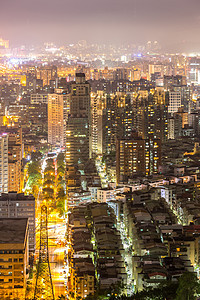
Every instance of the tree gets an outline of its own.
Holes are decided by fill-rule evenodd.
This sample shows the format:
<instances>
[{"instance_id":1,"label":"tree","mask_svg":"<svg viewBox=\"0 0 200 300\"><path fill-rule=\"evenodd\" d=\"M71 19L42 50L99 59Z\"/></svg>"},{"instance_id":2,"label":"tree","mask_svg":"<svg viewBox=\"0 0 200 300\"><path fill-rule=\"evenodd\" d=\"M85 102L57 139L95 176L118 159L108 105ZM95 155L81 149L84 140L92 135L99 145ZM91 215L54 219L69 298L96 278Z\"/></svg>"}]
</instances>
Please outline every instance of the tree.
<instances>
[{"instance_id":1,"label":"tree","mask_svg":"<svg viewBox=\"0 0 200 300\"><path fill-rule=\"evenodd\" d=\"M59 166L64 165L64 161L65 157L64 158L64 153L59 153L57 157L57 165Z\"/></svg>"},{"instance_id":2,"label":"tree","mask_svg":"<svg viewBox=\"0 0 200 300\"><path fill-rule=\"evenodd\" d=\"M67 298L63 295L59 295L61 296L58 296L58 300L65 300Z\"/></svg>"},{"instance_id":3,"label":"tree","mask_svg":"<svg viewBox=\"0 0 200 300\"><path fill-rule=\"evenodd\" d=\"M165 300L174 300L178 286L178 282L164 281L164 282L159 284L157 287L153 288L154 287L149 287L140 292L138 292L135 294L131 296L122 295L120 296L115 296L115 294L111 295L110 299L108 300Z\"/></svg>"},{"instance_id":4,"label":"tree","mask_svg":"<svg viewBox=\"0 0 200 300\"><path fill-rule=\"evenodd\" d=\"M64 187L66 183L67 182L63 179L64 178L59 176L58 179L58 184L57 185L61 187Z\"/></svg>"},{"instance_id":5,"label":"tree","mask_svg":"<svg viewBox=\"0 0 200 300\"><path fill-rule=\"evenodd\" d=\"M186 272L180 277L178 282L166 281L165 280L162 284L161 282L156 288L149 287L140 292L138 292L135 294L131 296L124 296L126 295L119 296L111 295L110 300L164 300L195 300L198 293L200 293L200 284L197 277L195 273Z\"/></svg>"},{"instance_id":6,"label":"tree","mask_svg":"<svg viewBox=\"0 0 200 300\"><path fill-rule=\"evenodd\" d=\"M63 177L65 173L65 169L64 166L59 166L57 169L57 174L60 176L58 177Z\"/></svg>"},{"instance_id":7,"label":"tree","mask_svg":"<svg viewBox=\"0 0 200 300\"><path fill-rule=\"evenodd\" d=\"M51 166L47 166L44 171L45 175L47 173L53 173L54 175L55 171L55 168L54 167L50 165Z\"/></svg>"},{"instance_id":8,"label":"tree","mask_svg":"<svg viewBox=\"0 0 200 300\"><path fill-rule=\"evenodd\" d=\"M29 180L29 185L31 186L36 185L40 185L42 177L40 173L32 173L31 175L30 173Z\"/></svg>"},{"instance_id":9,"label":"tree","mask_svg":"<svg viewBox=\"0 0 200 300\"><path fill-rule=\"evenodd\" d=\"M179 281L179 285L177 291L177 295L175 299L178 300L194 300L196 299L196 295L200 292L200 284L197 277L195 273L187 272L180 277Z\"/></svg>"},{"instance_id":10,"label":"tree","mask_svg":"<svg viewBox=\"0 0 200 300\"><path fill-rule=\"evenodd\" d=\"M64 199L65 197L65 191L63 187L59 187L57 194L57 198L60 199Z\"/></svg>"},{"instance_id":11,"label":"tree","mask_svg":"<svg viewBox=\"0 0 200 300\"><path fill-rule=\"evenodd\" d=\"M40 161L42 158L42 153L39 151L34 151L36 152L32 152L31 155L31 160L34 161Z\"/></svg>"},{"instance_id":12,"label":"tree","mask_svg":"<svg viewBox=\"0 0 200 300\"><path fill-rule=\"evenodd\" d=\"M47 178L44 182L43 186L49 186L54 184L54 182L52 180L48 179Z\"/></svg>"},{"instance_id":13,"label":"tree","mask_svg":"<svg viewBox=\"0 0 200 300\"><path fill-rule=\"evenodd\" d=\"M52 174L51 176L51 173L46 173L45 172L44 177L45 182L47 180L51 180L53 184L55 181L55 173L54 175Z\"/></svg>"},{"instance_id":14,"label":"tree","mask_svg":"<svg viewBox=\"0 0 200 300\"><path fill-rule=\"evenodd\" d=\"M44 189L43 187L43 192L49 194L49 195L53 195L54 193L54 189L53 189L49 187L45 187Z\"/></svg>"},{"instance_id":15,"label":"tree","mask_svg":"<svg viewBox=\"0 0 200 300\"><path fill-rule=\"evenodd\" d=\"M33 162L35 161L31 162L28 164L28 172L29 176L33 174L37 174L39 173L40 175L40 170L41 172L40 167L40 166L38 162Z\"/></svg>"}]
</instances>

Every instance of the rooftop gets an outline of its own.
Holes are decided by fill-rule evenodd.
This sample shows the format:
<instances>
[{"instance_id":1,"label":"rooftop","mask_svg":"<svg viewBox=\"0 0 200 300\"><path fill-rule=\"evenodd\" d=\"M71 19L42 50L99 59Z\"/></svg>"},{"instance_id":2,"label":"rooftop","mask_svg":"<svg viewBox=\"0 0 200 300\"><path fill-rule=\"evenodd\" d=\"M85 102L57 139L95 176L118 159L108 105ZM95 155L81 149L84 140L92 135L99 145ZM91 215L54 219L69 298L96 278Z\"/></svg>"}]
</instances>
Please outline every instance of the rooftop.
<instances>
[{"instance_id":1,"label":"rooftop","mask_svg":"<svg viewBox=\"0 0 200 300\"><path fill-rule=\"evenodd\" d=\"M16 201L16 200L18 201L22 200L20 201L29 200L27 201L31 200L35 200L34 196L32 195L24 195L24 193L10 192L6 193L2 193L0 197L0 201L5 201L9 200Z\"/></svg>"},{"instance_id":2,"label":"rooftop","mask_svg":"<svg viewBox=\"0 0 200 300\"><path fill-rule=\"evenodd\" d=\"M26 237L26 232L28 224L28 218L0 218L0 244L15 244L24 243L25 235Z\"/></svg>"}]
</instances>

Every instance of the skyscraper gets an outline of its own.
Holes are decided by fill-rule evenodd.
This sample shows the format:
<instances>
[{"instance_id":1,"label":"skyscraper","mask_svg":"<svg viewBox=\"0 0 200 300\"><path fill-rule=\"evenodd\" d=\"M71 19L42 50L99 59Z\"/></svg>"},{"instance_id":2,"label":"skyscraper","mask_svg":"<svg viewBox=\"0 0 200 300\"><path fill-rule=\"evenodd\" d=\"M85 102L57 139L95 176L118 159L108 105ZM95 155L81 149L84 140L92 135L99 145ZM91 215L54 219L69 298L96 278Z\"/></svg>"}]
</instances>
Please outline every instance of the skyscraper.
<instances>
[{"instance_id":1,"label":"skyscraper","mask_svg":"<svg viewBox=\"0 0 200 300\"><path fill-rule=\"evenodd\" d=\"M0 193L4 192L7 193L8 191L8 135L4 133L3 132L0 136Z\"/></svg>"},{"instance_id":2,"label":"skyscraper","mask_svg":"<svg viewBox=\"0 0 200 300\"><path fill-rule=\"evenodd\" d=\"M135 135L136 136L131 138L125 139L117 140L116 153L116 169L117 183L125 181L135 175L144 175L145 173L145 140Z\"/></svg>"},{"instance_id":3,"label":"skyscraper","mask_svg":"<svg viewBox=\"0 0 200 300\"><path fill-rule=\"evenodd\" d=\"M147 101L145 107L144 107L142 123L144 127L144 130L143 135L145 139L150 138L159 139L163 142L167 141L168 131L168 115L165 92L155 91L153 94L149 93Z\"/></svg>"},{"instance_id":4,"label":"skyscraper","mask_svg":"<svg viewBox=\"0 0 200 300\"><path fill-rule=\"evenodd\" d=\"M18 126L10 126L12 127L1 126L0 131L0 132L5 133L8 135L8 191L13 191L20 192L21 184L21 163L23 155L22 134L22 130L23 129Z\"/></svg>"},{"instance_id":5,"label":"skyscraper","mask_svg":"<svg viewBox=\"0 0 200 300\"><path fill-rule=\"evenodd\" d=\"M66 95L61 94L57 94L53 93L55 94L49 94L48 97L48 141L51 145L56 146L63 146L64 144L64 128L63 109L63 97Z\"/></svg>"},{"instance_id":6,"label":"skyscraper","mask_svg":"<svg viewBox=\"0 0 200 300\"><path fill-rule=\"evenodd\" d=\"M161 143L160 139L156 139L152 138L144 139L137 134L137 132L132 132L132 137L117 140L116 153L116 169L117 183L124 182L131 178L135 175L146 175L146 176L158 173L158 168L161 162Z\"/></svg>"},{"instance_id":7,"label":"skyscraper","mask_svg":"<svg viewBox=\"0 0 200 300\"><path fill-rule=\"evenodd\" d=\"M170 91L169 94L169 101L168 112L172 114L175 112L179 111L178 110L181 106L181 91Z\"/></svg>"},{"instance_id":8,"label":"skyscraper","mask_svg":"<svg viewBox=\"0 0 200 300\"><path fill-rule=\"evenodd\" d=\"M37 79L39 79L43 80L43 86L50 85L50 80L52 80L56 78L57 76L57 67L55 66L43 66L45 67L41 67L36 70Z\"/></svg>"},{"instance_id":9,"label":"skyscraper","mask_svg":"<svg viewBox=\"0 0 200 300\"><path fill-rule=\"evenodd\" d=\"M88 161L91 156L91 119L90 90L90 86L88 82L86 82L84 73L76 73L76 82L71 84L70 99L70 112L66 128L66 160L68 164L81 165L86 165Z\"/></svg>"}]
</instances>

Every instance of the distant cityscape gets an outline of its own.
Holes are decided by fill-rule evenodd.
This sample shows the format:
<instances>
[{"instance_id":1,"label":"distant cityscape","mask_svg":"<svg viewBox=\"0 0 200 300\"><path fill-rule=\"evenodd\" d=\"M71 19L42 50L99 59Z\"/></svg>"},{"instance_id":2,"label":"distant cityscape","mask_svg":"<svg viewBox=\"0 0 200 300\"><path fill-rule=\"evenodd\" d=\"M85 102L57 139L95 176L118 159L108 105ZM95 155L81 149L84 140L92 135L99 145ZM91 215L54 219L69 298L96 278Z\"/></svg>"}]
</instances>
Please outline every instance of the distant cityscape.
<instances>
[{"instance_id":1,"label":"distant cityscape","mask_svg":"<svg viewBox=\"0 0 200 300\"><path fill-rule=\"evenodd\" d=\"M200 103L200 53L165 53L158 41L149 41L144 45L115 45L91 44L84 40L63 46L47 43L42 46L12 48L9 41L0 37L0 299L96 300L167 299L200 299Z\"/></svg>"}]
</instances>

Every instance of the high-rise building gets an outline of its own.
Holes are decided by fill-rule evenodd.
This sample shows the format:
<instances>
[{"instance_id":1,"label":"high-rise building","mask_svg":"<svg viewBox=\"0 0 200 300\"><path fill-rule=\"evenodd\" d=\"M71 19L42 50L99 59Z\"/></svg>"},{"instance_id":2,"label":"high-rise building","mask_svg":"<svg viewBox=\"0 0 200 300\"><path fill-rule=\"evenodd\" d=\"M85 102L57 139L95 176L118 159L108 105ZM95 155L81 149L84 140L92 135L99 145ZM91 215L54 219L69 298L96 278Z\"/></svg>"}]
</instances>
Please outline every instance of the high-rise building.
<instances>
[{"instance_id":1,"label":"high-rise building","mask_svg":"<svg viewBox=\"0 0 200 300\"><path fill-rule=\"evenodd\" d=\"M43 80L43 86L50 85L50 81L56 79L57 75L57 67L55 66L43 66L45 67L41 67L36 70L37 79L39 79Z\"/></svg>"},{"instance_id":2,"label":"high-rise building","mask_svg":"<svg viewBox=\"0 0 200 300\"><path fill-rule=\"evenodd\" d=\"M92 145L91 132L91 116L90 93L90 87L89 83L85 79L85 73L76 73L76 82L71 84L70 101L70 112L66 128L66 160L68 164L79 165L86 165L89 160L91 156Z\"/></svg>"},{"instance_id":3,"label":"high-rise building","mask_svg":"<svg viewBox=\"0 0 200 300\"><path fill-rule=\"evenodd\" d=\"M30 130L30 132L34 135L38 135L43 136L46 138L47 138L48 130L48 115L47 117L48 104L46 103L41 103L33 103L29 105L28 110L28 119Z\"/></svg>"},{"instance_id":4,"label":"high-rise building","mask_svg":"<svg viewBox=\"0 0 200 300\"><path fill-rule=\"evenodd\" d=\"M106 141L107 130L106 125L105 126L107 120L106 115L106 109L98 109L97 112L97 128L96 135L97 133L96 140L96 148L97 154L102 154L106 153L106 145L105 141Z\"/></svg>"},{"instance_id":5,"label":"high-rise building","mask_svg":"<svg viewBox=\"0 0 200 300\"><path fill-rule=\"evenodd\" d=\"M168 114L165 96L165 92L157 91L153 92L155 93L149 93L147 101L145 106L143 109L143 117L141 120L141 127L143 127L143 137L146 139L152 137L155 139L159 139L163 142L167 141L168 134Z\"/></svg>"},{"instance_id":6,"label":"high-rise building","mask_svg":"<svg viewBox=\"0 0 200 300\"><path fill-rule=\"evenodd\" d=\"M36 251L35 250L35 199L33 195L30 195L26 196L22 193L12 192L8 192L10 193L2 193L0 197L0 221L2 217L3 218L28 218L29 220L29 250L32 252Z\"/></svg>"},{"instance_id":7,"label":"high-rise building","mask_svg":"<svg viewBox=\"0 0 200 300\"><path fill-rule=\"evenodd\" d=\"M188 112L190 113L193 108L192 93L192 87L184 86L174 86L169 92L169 101L168 112L172 114L176 112L181 108L185 109L184 110L184 112Z\"/></svg>"},{"instance_id":8,"label":"high-rise building","mask_svg":"<svg viewBox=\"0 0 200 300\"><path fill-rule=\"evenodd\" d=\"M53 93L55 94L49 94L48 97L48 143L49 143L54 146L63 146L64 144L64 125L63 108L64 108L63 104L64 100L63 99L66 95L61 94L57 94Z\"/></svg>"},{"instance_id":9,"label":"high-rise building","mask_svg":"<svg viewBox=\"0 0 200 300\"><path fill-rule=\"evenodd\" d=\"M5 132L8 136L8 191L13 191L20 192L21 184L21 163L23 154L22 135L22 130L19 126L15 126L11 127L2 126L1 128L0 126L0 132Z\"/></svg>"},{"instance_id":10,"label":"high-rise building","mask_svg":"<svg viewBox=\"0 0 200 300\"><path fill-rule=\"evenodd\" d=\"M181 106L181 91L170 91L169 94L169 101L168 112L172 114L178 111L178 110Z\"/></svg>"},{"instance_id":11,"label":"high-rise building","mask_svg":"<svg viewBox=\"0 0 200 300\"><path fill-rule=\"evenodd\" d=\"M9 40L3 40L1 37L0 39L0 48L5 48L5 49L9 48Z\"/></svg>"},{"instance_id":12,"label":"high-rise building","mask_svg":"<svg viewBox=\"0 0 200 300\"><path fill-rule=\"evenodd\" d=\"M96 97L92 97L92 131L93 153L103 154L105 153L109 154L116 151L116 143L117 139L127 138L131 136L134 125L135 115L134 113L130 95L124 93L118 92L120 93L108 94L102 93L101 96L97 94Z\"/></svg>"},{"instance_id":13,"label":"high-rise building","mask_svg":"<svg viewBox=\"0 0 200 300\"><path fill-rule=\"evenodd\" d=\"M133 107L131 103L131 99L130 95L125 95L124 100L124 105L122 109L122 113L120 115L119 113L119 122L118 127L119 127L118 132L118 136L120 139L121 135L124 139L125 138L131 137L133 129L134 129L134 118ZM121 128L122 130L119 129ZM120 113L120 111L118 112Z\"/></svg>"},{"instance_id":14,"label":"high-rise building","mask_svg":"<svg viewBox=\"0 0 200 300\"><path fill-rule=\"evenodd\" d=\"M92 94L91 100L92 118L91 126L92 136L92 154L96 154L97 152L97 146L98 134L101 132L98 132L98 99L98 95L96 94Z\"/></svg>"},{"instance_id":15,"label":"high-rise building","mask_svg":"<svg viewBox=\"0 0 200 300\"><path fill-rule=\"evenodd\" d=\"M144 139L135 132L133 132L132 137L124 139L117 140L116 159L116 171L117 183L122 182L126 182L130 178L136 175L146 175L146 176L158 173L158 168L161 162L161 140L152 138Z\"/></svg>"},{"instance_id":16,"label":"high-rise building","mask_svg":"<svg viewBox=\"0 0 200 300\"><path fill-rule=\"evenodd\" d=\"M0 133L0 193L4 193L3 192L7 193L8 191L8 136L6 133L2 133L1 135Z\"/></svg>"},{"instance_id":17,"label":"high-rise building","mask_svg":"<svg viewBox=\"0 0 200 300\"><path fill-rule=\"evenodd\" d=\"M29 232L28 225L28 218L2 218L0 221L0 287L0 299L25 299L26 287L28 263L28 236Z\"/></svg>"},{"instance_id":18,"label":"high-rise building","mask_svg":"<svg viewBox=\"0 0 200 300\"><path fill-rule=\"evenodd\" d=\"M174 139L175 137L175 129L174 131L175 127L175 121L173 117L170 117L168 120L168 139Z\"/></svg>"},{"instance_id":19,"label":"high-rise building","mask_svg":"<svg viewBox=\"0 0 200 300\"><path fill-rule=\"evenodd\" d=\"M176 139L181 136L182 136L182 128L183 130L182 123L182 119L180 114L176 114L176 112L173 117L169 118L168 131L168 139Z\"/></svg>"},{"instance_id":20,"label":"high-rise building","mask_svg":"<svg viewBox=\"0 0 200 300\"><path fill-rule=\"evenodd\" d=\"M103 140L105 136L105 130L102 129L106 127L105 126L106 123L104 119L105 117L105 111L106 95L103 91L99 91L95 93L91 93L91 102L92 128L92 154L101 154L106 151L103 147L105 143L103 145Z\"/></svg>"},{"instance_id":21,"label":"high-rise building","mask_svg":"<svg viewBox=\"0 0 200 300\"><path fill-rule=\"evenodd\" d=\"M161 140L159 139L149 138L145 140L145 174L146 176L154 174L157 174L158 172L159 165L161 164Z\"/></svg>"},{"instance_id":22,"label":"high-rise building","mask_svg":"<svg viewBox=\"0 0 200 300\"><path fill-rule=\"evenodd\" d=\"M169 90L175 86L185 86L186 84L186 80L185 76L175 75L177 76L170 76L165 75L164 78L164 86L165 90Z\"/></svg>"},{"instance_id":23,"label":"high-rise building","mask_svg":"<svg viewBox=\"0 0 200 300\"><path fill-rule=\"evenodd\" d=\"M125 181L133 176L137 174L140 175L145 175L145 140L136 136L134 137L136 138L118 140L117 142L116 157L116 171L117 183Z\"/></svg>"},{"instance_id":24,"label":"high-rise building","mask_svg":"<svg viewBox=\"0 0 200 300\"><path fill-rule=\"evenodd\" d=\"M34 94L31 94L31 104L48 104L48 94L45 94L38 93Z\"/></svg>"}]
</instances>

